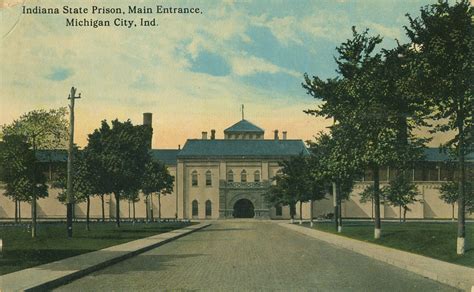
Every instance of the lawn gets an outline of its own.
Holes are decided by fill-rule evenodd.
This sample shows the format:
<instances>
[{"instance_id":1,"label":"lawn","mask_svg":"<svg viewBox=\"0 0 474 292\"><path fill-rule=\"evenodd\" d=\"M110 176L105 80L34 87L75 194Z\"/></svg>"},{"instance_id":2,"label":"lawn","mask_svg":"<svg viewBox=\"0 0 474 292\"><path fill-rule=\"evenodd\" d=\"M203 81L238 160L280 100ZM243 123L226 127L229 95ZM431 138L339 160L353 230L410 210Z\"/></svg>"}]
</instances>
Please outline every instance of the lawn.
<instances>
[{"instance_id":1,"label":"lawn","mask_svg":"<svg viewBox=\"0 0 474 292\"><path fill-rule=\"evenodd\" d=\"M111 246L169 231L185 227L190 223L151 223L147 224L143 223L121 223L121 229L116 228L114 222L107 223L90 223L91 230L86 232L84 223L74 223L73 230L73 238L69 239L66 236L66 227L65 223L42 223L38 224L38 234L37 238L31 238L31 234L28 230L28 225L5 226L0 225L0 236L3 240L3 256L0 257L0 275L69 257L105 248Z\"/></svg>"},{"instance_id":2,"label":"lawn","mask_svg":"<svg viewBox=\"0 0 474 292\"><path fill-rule=\"evenodd\" d=\"M373 222L367 221L345 221L343 224L343 231L340 235L393 248L410 252L465 266L474 267L474 222L466 222L466 240L469 248L463 257L456 254L457 222L408 222L404 223L388 222L382 222L382 238L378 240L373 240L374 227ZM314 224L314 228L323 231L338 234L335 230L334 223L326 222L319 222Z\"/></svg>"}]
</instances>

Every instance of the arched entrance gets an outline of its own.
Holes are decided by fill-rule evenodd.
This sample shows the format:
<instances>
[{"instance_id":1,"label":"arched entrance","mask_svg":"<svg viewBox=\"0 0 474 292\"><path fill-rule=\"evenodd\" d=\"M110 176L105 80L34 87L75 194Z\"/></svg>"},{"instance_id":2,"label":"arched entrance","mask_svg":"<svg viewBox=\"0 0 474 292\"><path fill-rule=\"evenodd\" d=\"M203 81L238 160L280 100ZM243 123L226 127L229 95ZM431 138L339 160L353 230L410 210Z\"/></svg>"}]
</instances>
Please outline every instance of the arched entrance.
<instances>
[{"instance_id":1,"label":"arched entrance","mask_svg":"<svg viewBox=\"0 0 474 292\"><path fill-rule=\"evenodd\" d=\"M246 199L240 199L234 204L233 211L233 217L236 218L254 218L255 215L253 203L250 200Z\"/></svg>"}]
</instances>

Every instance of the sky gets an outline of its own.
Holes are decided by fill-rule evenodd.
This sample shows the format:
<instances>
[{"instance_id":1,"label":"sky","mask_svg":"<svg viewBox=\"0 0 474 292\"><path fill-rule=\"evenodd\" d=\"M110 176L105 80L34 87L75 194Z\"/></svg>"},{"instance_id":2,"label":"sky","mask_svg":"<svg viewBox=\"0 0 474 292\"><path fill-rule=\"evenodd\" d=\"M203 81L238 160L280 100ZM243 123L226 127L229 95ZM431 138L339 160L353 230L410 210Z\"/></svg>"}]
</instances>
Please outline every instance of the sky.
<instances>
[{"instance_id":1,"label":"sky","mask_svg":"<svg viewBox=\"0 0 474 292\"><path fill-rule=\"evenodd\" d=\"M308 140L331 124L331 121L306 115L303 110L317 107L318 103L301 86L304 73L327 78L336 76L335 48L351 36L351 28L354 24L360 30L367 28L373 34L380 34L384 39L381 47L390 48L395 46L395 39L406 42L403 26L408 24L406 12L418 17L420 7L434 2L423 0L396 0L283 1L271 0L249 1L159 1L163 6L184 7L199 7L203 13L192 15L75 15L76 18L113 20L118 17L135 20L156 18L158 27L109 27L96 29L88 27L65 27L67 15L34 15L21 13L22 6L61 7L65 5L80 7L100 6L117 7L127 10L129 5L156 7L156 1L62 1L4 0L0 5L0 32L2 36L0 50L0 125L9 124L23 113L40 108L47 109L68 106L67 97L72 85L82 97L76 101L75 142L80 146L87 145L87 135L100 126L100 120L129 119L136 124L142 124L142 112L153 112L153 148L176 148L190 138L199 138L202 131L216 130L218 139L223 137L223 130L241 119L241 104L245 105L245 118L266 130L265 138L272 138L273 130L288 131L288 138ZM435 138L431 144L438 145L442 138Z\"/></svg>"}]
</instances>

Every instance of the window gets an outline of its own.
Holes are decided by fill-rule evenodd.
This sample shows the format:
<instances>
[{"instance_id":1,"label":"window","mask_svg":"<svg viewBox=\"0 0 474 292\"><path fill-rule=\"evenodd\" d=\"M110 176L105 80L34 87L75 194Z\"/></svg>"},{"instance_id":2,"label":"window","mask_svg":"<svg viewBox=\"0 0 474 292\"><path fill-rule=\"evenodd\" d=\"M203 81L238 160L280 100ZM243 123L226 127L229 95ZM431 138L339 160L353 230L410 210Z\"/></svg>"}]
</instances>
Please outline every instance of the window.
<instances>
[{"instance_id":1,"label":"window","mask_svg":"<svg viewBox=\"0 0 474 292\"><path fill-rule=\"evenodd\" d=\"M230 170L227 172L227 182L233 182L234 180L233 172L234 171Z\"/></svg>"},{"instance_id":2,"label":"window","mask_svg":"<svg viewBox=\"0 0 474 292\"><path fill-rule=\"evenodd\" d=\"M247 182L247 174L246 170L242 170L241 175L241 182Z\"/></svg>"},{"instance_id":3,"label":"window","mask_svg":"<svg viewBox=\"0 0 474 292\"><path fill-rule=\"evenodd\" d=\"M192 186L198 186L198 176L197 171L193 171L191 177L192 175Z\"/></svg>"},{"instance_id":4,"label":"window","mask_svg":"<svg viewBox=\"0 0 474 292\"><path fill-rule=\"evenodd\" d=\"M275 206L276 212L276 216L282 216L282 206L281 204L277 204L279 205Z\"/></svg>"},{"instance_id":5,"label":"window","mask_svg":"<svg viewBox=\"0 0 474 292\"><path fill-rule=\"evenodd\" d=\"M425 162L423 163L418 163L415 167L415 181L438 181L439 171L439 167L436 163L432 162Z\"/></svg>"},{"instance_id":6,"label":"window","mask_svg":"<svg viewBox=\"0 0 474 292\"><path fill-rule=\"evenodd\" d=\"M206 186L212 186L212 174L210 170L209 169L206 173Z\"/></svg>"},{"instance_id":7,"label":"window","mask_svg":"<svg viewBox=\"0 0 474 292\"><path fill-rule=\"evenodd\" d=\"M198 202L197 200L193 200L192 203L192 215L193 217L197 217L198 215Z\"/></svg>"},{"instance_id":8,"label":"window","mask_svg":"<svg viewBox=\"0 0 474 292\"><path fill-rule=\"evenodd\" d=\"M254 182L260 182L260 173L258 170L254 172Z\"/></svg>"},{"instance_id":9,"label":"window","mask_svg":"<svg viewBox=\"0 0 474 292\"><path fill-rule=\"evenodd\" d=\"M212 215L212 204L210 200L207 200L205 204L205 216L207 217L211 217Z\"/></svg>"}]
</instances>

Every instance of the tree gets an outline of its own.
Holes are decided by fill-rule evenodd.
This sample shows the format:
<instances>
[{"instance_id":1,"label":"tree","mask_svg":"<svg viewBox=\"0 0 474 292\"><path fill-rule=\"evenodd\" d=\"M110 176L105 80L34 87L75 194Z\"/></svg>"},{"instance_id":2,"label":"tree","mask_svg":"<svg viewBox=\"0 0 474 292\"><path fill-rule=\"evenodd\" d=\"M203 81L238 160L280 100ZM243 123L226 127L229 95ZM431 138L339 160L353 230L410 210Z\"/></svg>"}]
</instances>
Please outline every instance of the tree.
<instances>
[{"instance_id":1,"label":"tree","mask_svg":"<svg viewBox=\"0 0 474 292\"><path fill-rule=\"evenodd\" d=\"M130 205L131 203L133 210L132 209L133 214L132 221L134 224L136 219L135 212L135 203L139 201L139 191L138 189L136 190L128 190L124 192L122 198L128 201L129 205L129 220L130 218Z\"/></svg>"},{"instance_id":2,"label":"tree","mask_svg":"<svg viewBox=\"0 0 474 292\"><path fill-rule=\"evenodd\" d=\"M174 178L170 174L168 170L165 165L156 160L152 160L146 164L145 168L145 172L143 176L141 188L143 192L147 197L152 196L155 192L158 196L158 217L161 221L161 195L171 194L173 190ZM150 214L152 222L154 220L152 214ZM147 207L147 213L148 211L148 205Z\"/></svg>"},{"instance_id":3,"label":"tree","mask_svg":"<svg viewBox=\"0 0 474 292\"><path fill-rule=\"evenodd\" d=\"M73 205L82 202L86 202L86 230L90 231L90 197L96 194L99 188L98 183L98 175L95 167L88 158L88 149L80 151L76 148L74 152L75 162L75 173L73 182ZM56 188L63 189L58 195L58 200L65 205L67 202L67 183L66 170L62 169L59 173L58 178L53 182L52 186Z\"/></svg>"},{"instance_id":4,"label":"tree","mask_svg":"<svg viewBox=\"0 0 474 292\"><path fill-rule=\"evenodd\" d=\"M420 194L415 185L409 178L407 172L397 175L394 179L390 181L388 186L385 186L382 190L382 192L389 203L394 206L399 208L399 215L400 223L402 220L402 207L403 209L403 222L407 221L406 220L406 212L409 211L408 205L413 203L417 201L416 197Z\"/></svg>"},{"instance_id":5,"label":"tree","mask_svg":"<svg viewBox=\"0 0 474 292\"><path fill-rule=\"evenodd\" d=\"M406 163L421 154L421 147L425 140L414 137L410 132L423 121L423 112L418 110L421 106L412 106L418 99L404 99L400 93L405 92L406 81L395 79L402 76L397 68L395 73L391 63L394 52L385 50L385 59L382 54L375 51L376 46L383 40L378 36L370 37L367 30L359 34L353 26L353 37L340 45L337 49L339 55L336 60L340 77L324 81L317 77L309 78L306 74L304 87L311 96L325 101L318 109L306 112L319 116L334 117L340 132L352 139L353 153L352 157L358 166L371 169L374 175L374 181L373 185L375 213L374 223L374 236L377 240L381 235L380 204L380 185L379 170L381 166L402 162ZM344 143L339 145L345 147Z\"/></svg>"},{"instance_id":6,"label":"tree","mask_svg":"<svg viewBox=\"0 0 474 292\"><path fill-rule=\"evenodd\" d=\"M446 143L446 147L453 147L456 151L460 178L458 182L459 193L458 202L458 217L457 254L464 254L466 233L465 228L465 211L466 173L465 156L473 150L474 137L473 133L474 101L472 93L474 48L473 25L474 10L469 1L463 0L450 6L448 1L441 1L432 5L422 7L420 17L413 18L407 14L410 24L405 30L412 43L413 49L416 53L412 63L412 75L416 77L418 85L415 89L426 97L427 101L434 106L432 118L440 123L434 129L436 132L456 131L455 136Z\"/></svg>"},{"instance_id":7,"label":"tree","mask_svg":"<svg viewBox=\"0 0 474 292\"><path fill-rule=\"evenodd\" d=\"M451 204L452 208L452 220L456 219L455 218L455 204L459 198L459 181L450 181L441 185L439 189L441 193L440 197L446 204ZM474 190L472 181L466 181L465 194L466 195L465 202L465 207L468 212L473 213L474 211Z\"/></svg>"},{"instance_id":8,"label":"tree","mask_svg":"<svg viewBox=\"0 0 474 292\"><path fill-rule=\"evenodd\" d=\"M21 188L17 188L18 184L18 177L24 174L24 171L34 163L34 156L30 149L25 137L17 136L5 136L3 140L0 143L0 180L6 183L6 192L3 194L15 202L15 222L18 222L19 215L18 212L19 207L18 206L20 201L28 201Z\"/></svg>"},{"instance_id":9,"label":"tree","mask_svg":"<svg viewBox=\"0 0 474 292\"><path fill-rule=\"evenodd\" d=\"M145 166L151 160L148 147L151 136L151 128L146 126L135 126L128 120L124 122L113 120L110 126L106 121L102 122L101 127L89 135L87 146L92 164L97 168L100 175L101 193L113 193L115 198L116 206L115 214L116 222L116 226L120 228L120 201L122 194L135 190L140 189Z\"/></svg>"},{"instance_id":10,"label":"tree","mask_svg":"<svg viewBox=\"0 0 474 292\"><path fill-rule=\"evenodd\" d=\"M281 169L274 179L276 184L271 186L269 190L265 195L267 201L275 206L280 204L283 205L288 205L290 208L290 214L292 223L294 219L296 203L299 202L300 214L300 224L302 224L302 203L310 201L311 215L312 216L313 200L319 200L325 197L326 193L324 186L318 178L312 175L309 162L310 156L306 154L302 153L297 156L291 157L290 159L280 162Z\"/></svg>"},{"instance_id":11,"label":"tree","mask_svg":"<svg viewBox=\"0 0 474 292\"><path fill-rule=\"evenodd\" d=\"M358 141L345 131L347 130L342 124L330 126L330 134L319 133L315 141L308 141L312 155L311 164L311 170L313 175L320 184L327 190L331 188L331 182L333 185L333 195L336 203L335 214L336 228L340 233L342 230L342 217L341 206L343 200L348 199L353 187L355 179L360 176L360 167L357 163L356 155L357 147L353 144Z\"/></svg>"},{"instance_id":12,"label":"tree","mask_svg":"<svg viewBox=\"0 0 474 292\"><path fill-rule=\"evenodd\" d=\"M65 146L67 139L67 132L68 124L66 118L66 108L61 108L57 109L52 109L48 111L44 110L37 110L31 111L21 116L18 120L14 120L11 124L2 126L2 136L13 135L18 135L26 137L28 143L33 151L35 156L38 149L57 149ZM36 220L37 216L36 211L36 206L37 196L43 193L33 190L29 197L30 199L32 211L32 237L36 237ZM32 183L36 185L41 185L43 181L33 181ZM41 178L36 176L31 179ZM38 166L35 164L34 169ZM35 169L33 172L36 173Z\"/></svg>"}]
</instances>

